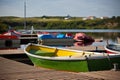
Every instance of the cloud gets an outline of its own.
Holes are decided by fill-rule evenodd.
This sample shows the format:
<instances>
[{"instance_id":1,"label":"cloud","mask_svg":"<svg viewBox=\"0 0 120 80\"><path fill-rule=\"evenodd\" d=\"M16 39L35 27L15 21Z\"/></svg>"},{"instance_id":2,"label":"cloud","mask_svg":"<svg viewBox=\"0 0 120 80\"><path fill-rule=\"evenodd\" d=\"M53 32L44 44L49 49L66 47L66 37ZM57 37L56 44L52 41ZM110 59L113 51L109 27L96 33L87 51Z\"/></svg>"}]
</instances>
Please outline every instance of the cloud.
<instances>
[{"instance_id":1,"label":"cloud","mask_svg":"<svg viewBox=\"0 0 120 80\"><path fill-rule=\"evenodd\" d=\"M23 16L24 11L23 7L24 9L24 1L28 2L27 3L27 16L38 16L47 15L58 16L56 15L60 16L64 16L68 14L72 15L73 16L88 16L92 15L97 16L104 16L102 15L109 16L113 16L120 15L120 8L119 6L120 0L0 0L0 16L3 15L8 15Z\"/></svg>"}]
</instances>

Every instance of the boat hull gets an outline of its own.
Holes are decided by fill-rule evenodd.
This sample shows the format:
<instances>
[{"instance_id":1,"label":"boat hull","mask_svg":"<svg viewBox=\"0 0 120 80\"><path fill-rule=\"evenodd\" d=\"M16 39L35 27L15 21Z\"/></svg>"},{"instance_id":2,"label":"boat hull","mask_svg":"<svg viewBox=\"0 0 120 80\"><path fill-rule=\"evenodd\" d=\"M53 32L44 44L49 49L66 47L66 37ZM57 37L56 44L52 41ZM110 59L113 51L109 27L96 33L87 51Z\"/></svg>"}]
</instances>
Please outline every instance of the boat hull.
<instances>
[{"instance_id":1,"label":"boat hull","mask_svg":"<svg viewBox=\"0 0 120 80\"><path fill-rule=\"evenodd\" d=\"M38 40L39 44L46 45L55 45L56 46L61 45L66 46L64 45L72 46L74 42L74 39L70 38L55 38L51 39L40 39Z\"/></svg>"},{"instance_id":2,"label":"boat hull","mask_svg":"<svg viewBox=\"0 0 120 80\"><path fill-rule=\"evenodd\" d=\"M109 45L105 46L105 49L108 54L120 54L120 44L107 44Z\"/></svg>"},{"instance_id":3,"label":"boat hull","mask_svg":"<svg viewBox=\"0 0 120 80\"><path fill-rule=\"evenodd\" d=\"M34 66L47 68L51 69L60 70L66 71L81 72L96 71L103 70L107 70L111 69L111 64L110 64L108 59L104 59L94 60L72 60L74 61L70 60L72 61L68 60L69 61L65 60L60 61L62 60L51 60L41 59L30 56L29 57L30 59L34 65Z\"/></svg>"},{"instance_id":4,"label":"boat hull","mask_svg":"<svg viewBox=\"0 0 120 80\"><path fill-rule=\"evenodd\" d=\"M61 52L58 54L63 56L61 57L62 56L56 57L55 57L54 53L52 53L55 48L54 49L49 47L50 48L46 48L42 47L41 48L39 51L38 49L41 47L35 46L31 45L33 46L29 46L24 50L26 50L25 52L28 56L34 65L34 66L48 68L58 70L68 71L79 72L97 71L105 70L109 70L115 67L113 66L116 62L118 65L119 70L120 68L120 55L112 55L114 54L110 55L102 54L102 53L98 55L93 56L75 57L69 56L67 55L68 53L72 55L74 53L81 53L78 51L74 51L70 50L62 49L61 50L57 48L58 49L57 52ZM48 52L42 52L40 51L42 48L46 51L50 51ZM65 55L67 56L64 56Z\"/></svg>"},{"instance_id":5,"label":"boat hull","mask_svg":"<svg viewBox=\"0 0 120 80\"><path fill-rule=\"evenodd\" d=\"M18 39L0 39L0 50L5 49L15 49L20 48L20 40Z\"/></svg>"}]
</instances>

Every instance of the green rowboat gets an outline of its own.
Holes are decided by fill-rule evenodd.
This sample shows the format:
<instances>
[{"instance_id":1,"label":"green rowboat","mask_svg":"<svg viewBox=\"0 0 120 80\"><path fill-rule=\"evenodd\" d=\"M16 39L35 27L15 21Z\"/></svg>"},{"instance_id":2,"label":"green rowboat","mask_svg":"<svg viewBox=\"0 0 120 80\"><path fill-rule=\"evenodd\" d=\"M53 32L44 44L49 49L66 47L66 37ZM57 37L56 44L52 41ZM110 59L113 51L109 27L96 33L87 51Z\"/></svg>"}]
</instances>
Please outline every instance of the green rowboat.
<instances>
[{"instance_id":1,"label":"green rowboat","mask_svg":"<svg viewBox=\"0 0 120 80\"><path fill-rule=\"evenodd\" d=\"M117 64L117 67L120 68L120 54L109 54L103 53L91 52L75 50L68 49L62 48L51 47L37 44L33 44L29 43L25 48L24 50L25 52L33 63L34 65L38 67L38 66L52 69L59 70L67 71L80 72L96 71L103 70L109 70L114 68L114 64Z\"/></svg>"}]
</instances>

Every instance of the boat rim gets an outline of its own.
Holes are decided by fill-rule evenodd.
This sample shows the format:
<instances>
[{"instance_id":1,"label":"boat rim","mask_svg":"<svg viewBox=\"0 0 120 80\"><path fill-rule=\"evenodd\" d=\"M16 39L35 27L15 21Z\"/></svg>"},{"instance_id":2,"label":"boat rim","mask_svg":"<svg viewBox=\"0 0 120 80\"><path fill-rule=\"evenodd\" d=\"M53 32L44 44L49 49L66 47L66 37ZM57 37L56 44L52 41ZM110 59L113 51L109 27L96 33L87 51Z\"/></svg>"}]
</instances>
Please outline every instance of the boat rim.
<instances>
[{"instance_id":1,"label":"boat rim","mask_svg":"<svg viewBox=\"0 0 120 80\"><path fill-rule=\"evenodd\" d=\"M24 52L28 55L36 58L50 60L67 60L65 61L70 60L85 60L98 59L108 58L118 56L119 55L120 57L120 54L112 54L102 53L94 52L95 54L99 54L97 55L88 56L78 57L72 57L68 56L60 57L50 57L46 56L48 57L44 56L46 57L43 56L32 54L26 51L26 48L31 45L41 46L40 45L38 44L28 43L24 49ZM76 50L74 50L62 48L57 48L58 49L68 50L73 51L81 52L82 51ZM50 46L41 45L42 46L47 47L48 47ZM49 47L51 48L55 48L57 47ZM87 52L86 50L85 52ZM99 55L99 56L98 57L98 55Z\"/></svg>"},{"instance_id":2,"label":"boat rim","mask_svg":"<svg viewBox=\"0 0 120 80\"><path fill-rule=\"evenodd\" d=\"M120 52L118 51L112 50L114 49L110 50L107 46L108 45L104 46L105 50L116 54L116 53L120 54ZM120 44L112 44L113 45L120 45ZM110 45L111 45L111 44L107 44Z\"/></svg>"}]
</instances>

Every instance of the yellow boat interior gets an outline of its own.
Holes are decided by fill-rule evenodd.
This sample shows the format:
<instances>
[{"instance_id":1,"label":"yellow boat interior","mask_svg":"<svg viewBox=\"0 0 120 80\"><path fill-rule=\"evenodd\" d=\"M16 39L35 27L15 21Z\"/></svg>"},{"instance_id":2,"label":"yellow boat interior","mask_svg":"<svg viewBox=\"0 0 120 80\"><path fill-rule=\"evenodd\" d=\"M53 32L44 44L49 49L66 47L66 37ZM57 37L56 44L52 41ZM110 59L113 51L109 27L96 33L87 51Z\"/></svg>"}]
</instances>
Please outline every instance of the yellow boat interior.
<instances>
[{"instance_id":1,"label":"yellow boat interior","mask_svg":"<svg viewBox=\"0 0 120 80\"><path fill-rule=\"evenodd\" d=\"M27 51L32 54L43 56L49 56L54 57L52 56L59 57L63 57L67 56L72 57L79 57L86 56L90 56L94 54L94 52L81 51L75 50L65 49L61 48L51 47L40 45L39 46L33 45L29 45L26 50Z\"/></svg>"}]
</instances>

